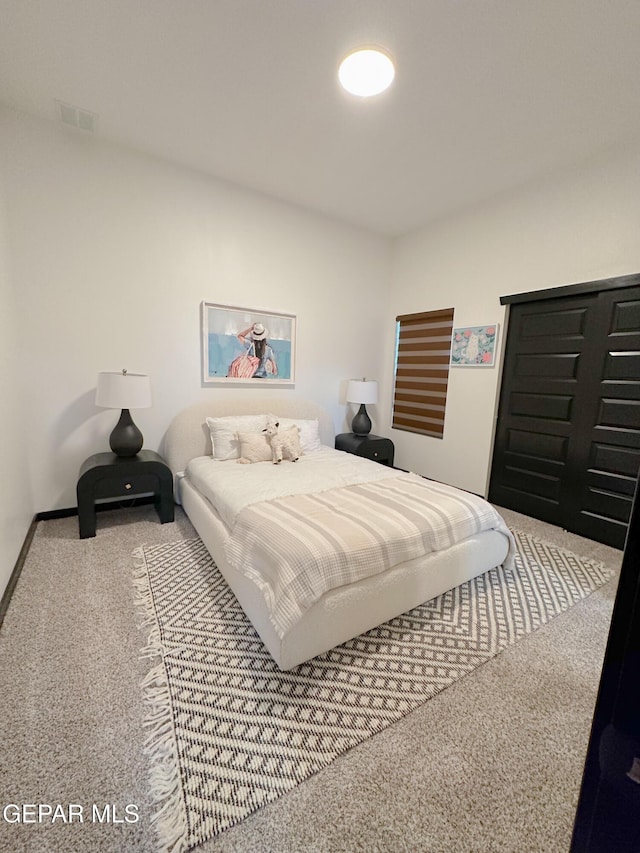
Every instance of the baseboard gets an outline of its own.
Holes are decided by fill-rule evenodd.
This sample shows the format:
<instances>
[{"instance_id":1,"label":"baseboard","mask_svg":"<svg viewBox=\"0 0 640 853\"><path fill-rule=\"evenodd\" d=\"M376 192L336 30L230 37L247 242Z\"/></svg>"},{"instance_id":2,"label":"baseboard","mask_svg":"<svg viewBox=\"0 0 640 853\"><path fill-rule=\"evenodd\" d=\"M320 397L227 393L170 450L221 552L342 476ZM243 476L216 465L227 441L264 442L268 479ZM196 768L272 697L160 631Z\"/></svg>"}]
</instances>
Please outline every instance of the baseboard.
<instances>
[{"instance_id":1,"label":"baseboard","mask_svg":"<svg viewBox=\"0 0 640 853\"><path fill-rule=\"evenodd\" d=\"M133 498L126 500L106 501L95 505L96 512L131 507L138 505L153 504L155 499L153 495L143 497ZM48 511L44 511L37 513L36 518L38 521L64 518L78 515L78 509L76 505L75 507L64 508Z\"/></svg>"},{"instance_id":2,"label":"baseboard","mask_svg":"<svg viewBox=\"0 0 640 853\"><path fill-rule=\"evenodd\" d=\"M78 510L76 506L69 508L65 508L49 511L38 512L35 518L39 521L49 520L74 516L78 514Z\"/></svg>"},{"instance_id":3,"label":"baseboard","mask_svg":"<svg viewBox=\"0 0 640 853\"><path fill-rule=\"evenodd\" d=\"M29 527L13 570L0 601L0 628L1 628L14 590L17 584L35 533L38 521L38 517L36 514L33 518Z\"/></svg>"}]
</instances>

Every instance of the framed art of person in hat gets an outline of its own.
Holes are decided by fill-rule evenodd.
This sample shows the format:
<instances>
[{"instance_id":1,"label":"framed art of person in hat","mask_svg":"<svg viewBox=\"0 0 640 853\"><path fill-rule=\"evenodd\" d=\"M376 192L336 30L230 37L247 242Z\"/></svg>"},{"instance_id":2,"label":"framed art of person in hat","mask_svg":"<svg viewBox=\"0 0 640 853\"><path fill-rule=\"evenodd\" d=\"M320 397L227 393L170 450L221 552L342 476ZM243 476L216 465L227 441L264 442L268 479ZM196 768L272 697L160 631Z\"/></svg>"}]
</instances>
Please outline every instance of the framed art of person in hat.
<instances>
[{"instance_id":1,"label":"framed art of person in hat","mask_svg":"<svg viewBox=\"0 0 640 853\"><path fill-rule=\"evenodd\" d=\"M202 383L261 384L267 382L277 384L294 384L295 335L296 319L295 315L248 309L203 302L201 306L202 336Z\"/></svg>"}]
</instances>

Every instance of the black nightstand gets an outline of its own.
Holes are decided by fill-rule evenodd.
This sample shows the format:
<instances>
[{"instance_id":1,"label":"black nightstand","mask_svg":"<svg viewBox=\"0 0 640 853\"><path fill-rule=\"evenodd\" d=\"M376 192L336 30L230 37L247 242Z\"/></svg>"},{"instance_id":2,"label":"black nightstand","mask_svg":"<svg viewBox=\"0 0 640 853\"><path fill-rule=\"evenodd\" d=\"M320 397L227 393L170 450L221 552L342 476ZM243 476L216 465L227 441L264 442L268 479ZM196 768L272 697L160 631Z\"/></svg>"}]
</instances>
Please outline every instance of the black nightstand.
<instances>
[{"instance_id":1,"label":"black nightstand","mask_svg":"<svg viewBox=\"0 0 640 853\"><path fill-rule=\"evenodd\" d=\"M77 487L79 530L80 539L96 536L96 500L126 498L152 492L156 509L161 523L174 521L173 475L161 457L152 450L141 450L135 457L122 458L111 452L99 453L91 456L81 465Z\"/></svg>"},{"instance_id":2,"label":"black nightstand","mask_svg":"<svg viewBox=\"0 0 640 853\"><path fill-rule=\"evenodd\" d=\"M359 436L352 433L344 433L336 436L335 443L335 448L344 451L379 462L393 468L394 456L394 443L389 439L374 435Z\"/></svg>"}]
</instances>

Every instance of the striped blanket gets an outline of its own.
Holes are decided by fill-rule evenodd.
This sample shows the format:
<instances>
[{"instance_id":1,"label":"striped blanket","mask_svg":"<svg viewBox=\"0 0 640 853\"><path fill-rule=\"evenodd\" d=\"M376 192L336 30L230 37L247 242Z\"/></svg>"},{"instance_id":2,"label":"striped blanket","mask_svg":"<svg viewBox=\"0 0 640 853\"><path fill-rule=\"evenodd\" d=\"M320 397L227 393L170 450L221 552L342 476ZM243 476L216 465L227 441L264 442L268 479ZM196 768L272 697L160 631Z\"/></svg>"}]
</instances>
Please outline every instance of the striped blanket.
<instances>
[{"instance_id":1,"label":"striped blanket","mask_svg":"<svg viewBox=\"0 0 640 853\"><path fill-rule=\"evenodd\" d=\"M500 515L485 500L463 491L410 474L404 474L393 478L335 488L320 492L282 497L251 504L240 511L225 546L226 555L231 565L255 582L264 594L276 632L281 638L321 596L329 590L361 580L412 559L445 549L481 531L498 529L513 543L512 536Z\"/></svg>"}]
</instances>

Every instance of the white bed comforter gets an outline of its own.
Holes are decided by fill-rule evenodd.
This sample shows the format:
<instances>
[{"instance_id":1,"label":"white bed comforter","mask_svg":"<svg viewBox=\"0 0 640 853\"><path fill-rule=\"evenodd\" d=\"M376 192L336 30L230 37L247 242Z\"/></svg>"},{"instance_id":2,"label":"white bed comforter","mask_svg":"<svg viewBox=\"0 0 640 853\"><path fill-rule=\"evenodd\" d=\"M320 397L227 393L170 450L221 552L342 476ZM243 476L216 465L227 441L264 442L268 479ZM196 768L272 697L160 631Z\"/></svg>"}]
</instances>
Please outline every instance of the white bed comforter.
<instances>
[{"instance_id":1,"label":"white bed comforter","mask_svg":"<svg viewBox=\"0 0 640 853\"><path fill-rule=\"evenodd\" d=\"M231 531L224 547L229 564L256 583L265 597L276 633L282 637L326 591L370 577L401 563L445 549L481 531L498 529L510 542L509 560L513 550L513 537L501 517L489 503L473 494L328 448L301 458L298 463L240 465L235 462L213 462L209 456L190 461L186 474L195 487L211 501Z\"/></svg>"},{"instance_id":2,"label":"white bed comforter","mask_svg":"<svg viewBox=\"0 0 640 853\"><path fill-rule=\"evenodd\" d=\"M209 456L196 458L190 461L186 470L187 476L196 488L209 499L229 529L233 528L238 515L245 507L258 502L298 494L307 494L362 482L396 477L403 472L324 446L322 449L301 457L297 463L286 462L276 465L270 462L251 464L239 464L237 460L215 461Z\"/></svg>"}]
</instances>

